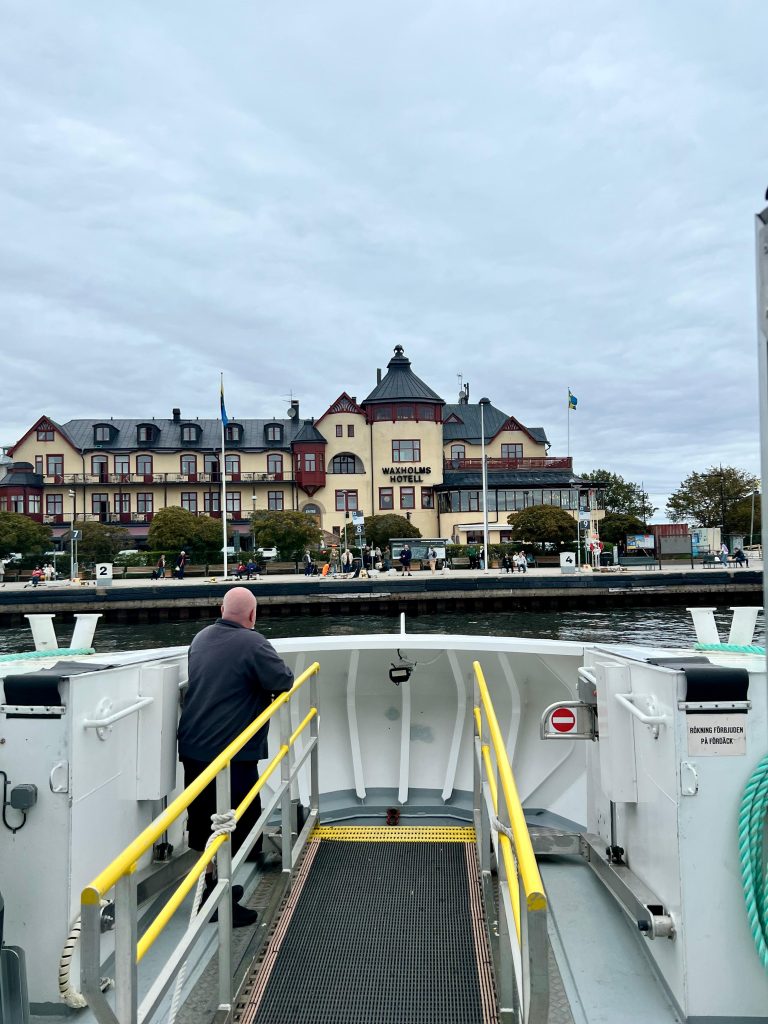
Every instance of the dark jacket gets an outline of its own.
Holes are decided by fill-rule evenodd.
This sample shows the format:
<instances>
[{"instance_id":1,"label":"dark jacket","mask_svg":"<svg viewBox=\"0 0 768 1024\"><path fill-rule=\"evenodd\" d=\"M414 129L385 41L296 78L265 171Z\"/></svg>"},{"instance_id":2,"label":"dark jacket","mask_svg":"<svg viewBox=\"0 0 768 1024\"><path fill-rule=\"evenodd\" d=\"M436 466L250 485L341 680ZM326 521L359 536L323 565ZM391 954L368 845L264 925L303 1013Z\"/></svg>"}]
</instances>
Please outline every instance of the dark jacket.
<instances>
[{"instance_id":1,"label":"dark jacket","mask_svg":"<svg viewBox=\"0 0 768 1024\"><path fill-rule=\"evenodd\" d=\"M290 689L293 683L293 674L268 641L260 634L229 620L220 619L196 635L189 649L189 679L178 729L179 755L201 761L211 761L271 703L272 695ZM267 725L257 733L235 757L236 761L255 761L267 757Z\"/></svg>"}]
</instances>

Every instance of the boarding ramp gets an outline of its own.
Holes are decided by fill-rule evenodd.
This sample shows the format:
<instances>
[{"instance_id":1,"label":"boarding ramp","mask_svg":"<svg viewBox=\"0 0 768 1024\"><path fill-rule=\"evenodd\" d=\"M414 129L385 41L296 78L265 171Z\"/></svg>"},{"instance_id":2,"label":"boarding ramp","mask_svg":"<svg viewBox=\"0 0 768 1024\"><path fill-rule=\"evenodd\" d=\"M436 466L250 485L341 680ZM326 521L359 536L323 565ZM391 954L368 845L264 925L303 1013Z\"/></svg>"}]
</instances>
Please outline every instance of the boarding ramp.
<instances>
[{"instance_id":1,"label":"boarding ramp","mask_svg":"<svg viewBox=\"0 0 768 1024\"><path fill-rule=\"evenodd\" d=\"M174 1019L180 998L167 1002L172 988L181 984L186 959L207 931L212 913L218 912L216 955L218 978L217 1021L306 1023L392 1021L546 1024L549 1005L547 903L498 721L480 665L474 664L474 827L328 828L319 823L318 760L318 663L313 664L257 719L136 840L82 891L82 988L99 1024L131 1024ZM229 808L229 763L243 745L275 716L281 737L278 752L242 804L229 814L237 820L270 778L281 778L237 855L232 858L224 825L140 936L133 867L208 784L215 779L220 823L226 821ZM268 943L244 978L233 971L230 890L232 877L277 811L281 820L282 904ZM219 881L140 1000L139 969L143 959L216 856ZM103 992L99 907L115 889L115 991ZM301 824L291 794L301 768L309 769L309 810ZM292 729L290 705L308 682L310 707L296 728Z\"/></svg>"}]
</instances>

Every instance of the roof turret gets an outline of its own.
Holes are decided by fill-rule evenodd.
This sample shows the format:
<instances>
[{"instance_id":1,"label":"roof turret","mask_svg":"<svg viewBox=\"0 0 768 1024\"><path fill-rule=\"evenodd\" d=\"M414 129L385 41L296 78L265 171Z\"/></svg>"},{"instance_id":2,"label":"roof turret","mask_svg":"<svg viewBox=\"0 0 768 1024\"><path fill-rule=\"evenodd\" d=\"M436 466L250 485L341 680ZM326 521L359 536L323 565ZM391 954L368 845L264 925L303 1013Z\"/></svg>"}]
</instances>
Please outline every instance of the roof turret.
<instances>
[{"instance_id":1,"label":"roof turret","mask_svg":"<svg viewBox=\"0 0 768 1024\"><path fill-rule=\"evenodd\" d=\"M397 401L423 401L443 404L442 398L412 372L410 360L405 356L402 345L397 345L394 350L394 354L388 363L387 372L383 379L362 403L363 407L369 404Z\"/></svg>"}]
</instances>

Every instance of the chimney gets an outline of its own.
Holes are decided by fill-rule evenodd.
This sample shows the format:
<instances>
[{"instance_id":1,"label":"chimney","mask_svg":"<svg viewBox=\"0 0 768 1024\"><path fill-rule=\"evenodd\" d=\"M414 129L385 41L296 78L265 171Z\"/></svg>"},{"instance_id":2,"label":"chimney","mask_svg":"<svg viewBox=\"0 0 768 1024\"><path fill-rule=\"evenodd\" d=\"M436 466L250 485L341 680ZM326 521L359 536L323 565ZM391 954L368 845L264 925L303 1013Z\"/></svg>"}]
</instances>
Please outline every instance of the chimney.
<instances>
[{"instance_id":1,"label":"chimney","mask_svg":"<svg viewBox=\"0 0 768 1024\"><path fill-rule=\"evenodd\" d=\"M462 388L459 395L459 405L467 405L469 402L469 385L467 382Z\"/></svg>"},{"instance_id":2,"label":"chimney","mask_svg":"<svg viewBox=\"0 0 768 1024\"><path fill-rule=\"evenodd\" d=\"M291 399L291 409L296 411L292 414L292 418L298 419L299 413L299 400Z\"/></svg>"},{"instance_id":3,"label":"chimney","mask_svg":"<svg viewBox=\"0 0 768 1024\"><path fill-rule=\"evenodd\" d=\"M173 408L172 412L173 422L178 424L180 421L180 408Z\"/></svg>"},{"instance_id":4,"label":"chimney","mask_svg":"<svg viewBox=\"0 0 768 1024\"><path fill-rule=\"evenodd\" d=\"M382 378L382 372L380 368L377 368L376 374L377 376L377 385L381 384Z\"/></svg>"}]
</instances>

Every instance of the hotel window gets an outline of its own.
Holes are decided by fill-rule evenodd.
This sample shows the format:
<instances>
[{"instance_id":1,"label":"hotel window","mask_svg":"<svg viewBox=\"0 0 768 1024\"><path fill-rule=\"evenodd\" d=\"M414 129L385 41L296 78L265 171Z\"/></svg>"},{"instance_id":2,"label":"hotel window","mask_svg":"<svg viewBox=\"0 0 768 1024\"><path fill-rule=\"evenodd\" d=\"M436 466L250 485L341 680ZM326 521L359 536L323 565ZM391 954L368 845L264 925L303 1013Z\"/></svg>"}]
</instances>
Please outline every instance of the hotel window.
<instances>
[{"instance_id":1,"label":"hotel window","mask_svg":"<svg viewBox=\"0 0 768 1024\"><path fill-rule=\"evenodd\" d=\"M48 455L46 458L46 474L50 476L61 476L63 473L63 455Z\"/></svg>"},{"instance_id":2,"label":"hotel window","mask_svg":"<svg viewBox=\"0 0 768 1024\"><path fill-rule=\"evenodd\" d=\"M268 474L273 475L278 479L282 479L283 469L283 459L282 455L276 454L270 454L267 458L267 470Z\"/></svg>"},{"instance_id":3,"label":"hotel window","mask_svg":"<svg viewBox=\"0 0 768 1024\"><path fill-rule=\"evenodd\" d=\"M35 464L34 462L35 469L35 473L39 475L43 474L43 456L35 456Z\"/></svg>"},{"instance_id":4,"label":"hotel window","mask_svg":"<svg viewBox=\"0 0 768 1024\"><path fill-rule=\"evenodd\" d=\"M461 444L452 444L450 451L450 456L451 460L463 460L465 457L465 445Z\"/></svg>"},{"instance_id":5,"label":"hotel window","mask_svg":"<svg viewBox=\"0 0 768 1024\"><path fill-rule=\"evenodd\" d=\"M63 494L48 494L46 497L46 514L53 516L63 516Z\"/></svg>"},{"instance_id":6,"label":"hotel window","mask_svg":"<svg viewBox=\"0 0 768 1024\"><path fill-rule=\"evenodd\" d=\"M34 495L30 494L28 497L28 514L39 514L41 510L41 495Z\"/></svg>"},{"instance_id":7,"label":"hotel window","mask_svg":"<svg viewBox=\"0 0 768 1024\"><path fill-rule=\"evenodd\" d=\"M91 495L92 505L92 513L95 515L102 515L107 513L109 509L109 501L107 493L94 493Z\"/></svg>"},{"instance_id":8,"label":"hotel window","mask_svg":"<svg viewBox=\"0 0 768 1024\"><path fill-rule=\"evenodd\" d=\"M317 459L315 453L304 453L303 458L303 468L305 473L314 473L317 469Z\"/></svg>"},{"instance_id":9,"label":"hotel window","mask_svg":"<svg viewBox=\"0 0 768 1024\"><path fill-rule=\"evenodd\" d=\"M130 494L117 493L113 495L113 508L116 513L123 515L130 515Z\"/></svg>"},{"instance_id":10,"label":"hotel window","mask_svg":"<svg viewBox=\"0 0 768 1024\"><path fill-rule=\"evenodd\" d=\"M413 462L419 461L421 457L420 452L420 440L392 440L392 461L396 463Z\"/></svg>"},{"instance_id":11,"label":"hotel window","mask_svg":"<svg viewBox=\"0 0 768 1024\"><path fill-rule=\"evenodd\" d=\"M116 474L124 475L128 475L130 472L129 459L129 455L114 455L114 470Z\"/></svg>"},{"instance_id":12,"label":"hotel window","mask_svg":"<svg viewBox=\"0 0 768 1024\"><path fill-rule=\"evenodd\" d=\"M426 421L434 420L434 407L430 405L418 405L417 410L419 420Z\"/></svg>"},{"instance_id":13,"label":"hotel window","mask_svg":"<svg viewBox=\"0 0 768 1024\"><path fill-rule=\"evenodd\" d=\"M523 457L523 444L501 444L501 457L505 459L519 459Z\"/></svg>"},{"instance_id":14,"label":"hotel window","mask_svg":"<svg viewBox=\"0 0 768 1024\"><path fill-rule=\"evenodd\" d=\"M212 480L215 481L219 479L219 460L217 455L209 454L204 456L204 472L211 475Z\"/></svg>"},{"instance_id":15,"label":"hotel window","mask_svg":"<svg viewBox=\"0 0 768 1024\"><path fill-rule=\"evenodd\" d=\"M140 475L151 475L153 471L153 461L151 456L145 455L136 456L136 472Z\"/></svg>"},{"instance_id":16,"label":"hotel window","mask_svg":"<svg viewBox=\"0 0 768 1024\"><path fill-rule=\"evenodd\" d=\"M354 474L364 472L362 464L358 458L352 454L341 454L336 456L332 460L330 470L331 474Z\"/></svg>"},{"instance_id":17,"label":"hotel window","mask_svg":"<svg viewBox=\"0 0 768 1024\"><path fill-rule=\"evenodd\" d=\"M190 476L196 475L197 471L197 457L193 455L183 455L180 459L180 473Z\"/></svg>"},{"instance_id":18,"label":"hotel window","mask_svg":"<svg viewBox=\"0 0 768 1024\"><path fill-rule=\"evenodd\" d=\"M0 498L0 511L8 511L8 500L6 495L2 495Z\"/></svg>"},{"instance_id":19,"label":"hotel window","mask_svg":"<svg viewBox=\"0 0 768 1024\"><path fill-rule=\"evenodd\" d=\"M400 487L400 505L401 509L415 509L415 487Z\"/></svg>"},{"instance_id":20,"label":"hotel window","mask_svg":"<svg viewBox=\"0 0 768 1024\"><path fill-rule=\"evenodd\" d=\"M207 513L220 512L221 508L220 499L220 493L217 491L206 491L204 494L204 511Z\"/></svg>"},{"instance_id":21,"label":"hotel window","mask_svg":"<svg viewBox=\"0 0 768 1024\"><path fill-rule=\"evenodd\" d=\"M49 442L54 440L54 431L52 427L46 424L47 425L42 425L37 430L37 440L42 441Z\"/></svg>"},{"instance_id":22,"label":"hotel window","mask_svg":"<svg viewBox=\"0 0 768 1024\"><path fill-rule=\"evenodd\" d=\"M227 454L225 457L225 472L229 475L240 475L240 456L236 454L231 455Z\"/></svg>"},{"instance_id":23,"label":"hotel window","mask_svg":"<svg viewBox=\"0 0 768 1024\"><path fill-rule=\"evenodd\" d=\"M181 430L181 438L183 443L196 443L198 440L198 431L197 426L191 425L189 426L183 426Z\"/></svg>"},{"instance_id":24,"label":"hotel window","mask_svg":"<svg viewBox=\"0 0 768 1024\"><path fill-rule=\"evenodd\" d=\"M434 494L432 488L421 487L421 507L424 509L434 509Z\"/></svg>"},{"instance_id":25,"label":"hotel window","mask_svg":"<svg viewBox=\"0 0 768 1024\"><path fill-rule=\"evenodd\" d=\"M392 487L379 487L379 508L382 510L391 510L394 508L393 489Z\"/></svg>"},{"instance_id":26,"label":"hotel window","mask_svg":"<svg viewBox=\"0 0 768 1024\"><path fill-rule=\"evenodd\" d=\"M139 492L137 495L137 513L142 514L153 513L153 494L150 492Z\"/></svg>"},{"instance_id":27,"label":"hotel window","mask_svg":"<svg viewBox=\"0 0 768 1024\"><path fill-rule=\"evenodd\" d=\"M225 427L225 441L238 442L241 440L241 429L240 425L230 424Z\"/></svg>"},{"instance_id":28,"label":"hotel window","mask_svg":"<svg viewBox=\"0 0 768 1024\"><path fill-rule=\"evenodd\" d=\"M241 492L231 491L226 491L226 508L227 512L239 517L241 510Z\"/></svg>"},{"instance_id":29,"label":"hotel window","mask_svg":"<svg viewBox=\"0 0 768 1024\"><path fill-rule=\"evenodd\" d=\"M272 425L268 425L265 429L265 434L267 442L278 443L282 443L282 427L278 425L274 424Z\"/></svg>"},{"instance_id":30,"label":"hotel window","mask_svg":"<svg viewBox=\"0 0 768 1024\"><path fill-rule=\"evenodd\" d=\"M137 428L137 440L139 443L152 441L153 437L153 428L148 425L144 425Z\"/></svg>"},{"instance_id":31,"label":"hotel window","mask_svg":"<svg viewBox=\"0 0 768 1024\"><path fill-rule=\"evenodd\" d=\"M109 442L110 438L110 428L107 426L96 426L94 429L94 438L95 442Z\"/></svg>"},{"instance_id":32,"label":"hotel window","mask_svg":"<svg viewBox=\"0 0 768 1024\"><path fill-rule=\"evenodd\" d=\"M284 495L282 491L268 491L268 510L281 511L284 509Z\"/></svg>"},{"instance_id":33,"label":"hotel window","mask_svg":"<svg viewBox=\"0 0 768 1024\"><path fill-rule=\"evenodd\" d=\"M335 436L338 437L342 437L343 435L343 427L341 424L337 424L335 428Z\"/></svg>"},{"instance_id":34,"label":"hotel window","mask_svg":"<svg viewBox=\"0 0 768 1024\"><path fill-rule=\"evenodd\" d=\"M415 418L414 406L409 404L399 404L397 407L397 420L414 420Z\"/></svg>"},{"instance_id":35,"label":"hotel window","mask_svg":"<svg viewBox=\"0 0 768 1024\"><path fill-rule=\"evenodd\" d=\"M380 421L393 419L392 411L392 407L388 405L380 406L374 408L374 419Z\"/></svg>"},{"instance_id":36,"label":"hotel window","mask_svg":"<svg viewBox=\"0 0 768 1024\"><path fill-rule=\"evenodd\" d=\"M354 437L355 435L355 428L353 424L349 424L347 427L347 436L350 437Z\"/></svg>"},{"instance_id":37,"label":"hotel window","mask_svg":"<svg viewBox=\"0 0 768 1024\"><path fill-rule=\"evenodd\" d=\"M24 514L25 510L25 501L23 495L12 495L10 499L11 511L20 514Z\"/></svg>"},{"instance_id":38,"label":"hotel window","mask_svg":"<svg viewBox=\"0 0 768 1024\"><path fill-rule=\"evenodd\" d=\"M358 494L357 490L337 490L335 493L335 505L336 511L356 511L358 508Z\"/></svg>"},{"instance_id":39,"label":"hotel window","mask_svg":"<svg viewBox=\"0 0 768 1024\"><path fill-rule=\"evenodd\" d=\"M184 509L193 513L197 513L198 505L198 497L197 492L181 492L181 507Z\"/></svg>"},{"instance_id":40,"label":"hotel window","mask_svg":"<svg viewBox=\"0 0 768 1024\"><path fill-rule=\"evenodd\" d=\"M98 476L101 482L106 482L108 474L108 461L106 456L93 456L91 460L91 474Z\"/></svg>"}]
</instances>

